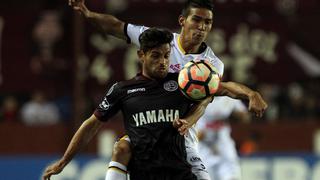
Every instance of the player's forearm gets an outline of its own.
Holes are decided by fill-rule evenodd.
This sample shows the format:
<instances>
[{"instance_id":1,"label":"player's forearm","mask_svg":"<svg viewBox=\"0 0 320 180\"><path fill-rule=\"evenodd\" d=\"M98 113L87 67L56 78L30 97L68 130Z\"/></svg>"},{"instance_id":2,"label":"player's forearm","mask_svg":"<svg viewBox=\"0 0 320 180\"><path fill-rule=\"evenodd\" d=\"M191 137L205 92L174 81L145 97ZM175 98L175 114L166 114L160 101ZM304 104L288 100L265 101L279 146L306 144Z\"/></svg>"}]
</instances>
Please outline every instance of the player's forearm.
<instances>
[{"instance_id":1,"label":"player's forearm","mask_svg":"<svg viewBox=\"0 0 320 180\"><path fill-rule=\"evenodd\" d=\"M80 150L88 144L94 135L95 135L102 125L103 124L96 119L93 119L96 117L91 116L90 118L85 121L84 122L77 131L70 142L66 151L60 162L63 167L67 165Z\"/></svg>"},{"instance_id":2,"label":"player's forearm","mask_svg":"<svg viewBox=\"0 0 320 180\"><path fill-rule=\"evenodd\" d=\"M114 36L122 39L126 39L124 32L124 27L125 23L116 18L115 16L107 14L102 14L94 12L88 10L88 12L86 13L84 13L84 15L88 20L90 22L96 26L100 31L109 35L113 35Z\"/></svg>"},{"instance_id":3,"label":"player's forearm","mask_svg":"<svg viewBox=\"0 0 320 180\"><path fill-rule=\"evenodd\" d=\"M258 92L254 91L246 86L235 82L221 82L218 90L215 95L222 96L228 96L232 98L245 100L249 100L251 96L253 96Z\"/></svg>"},{"instance_id":4,"label":"player's forearm","mask_svg":"<svg viewBox=\"0 0 320 180\"><path fill-rule=\"evenodd\" d=\"M194 105L186 117L184 118L188 123L189 128L195 124L197 123L197 122L204 113L206 108L211 101L212 101L212 97L209 97L203 100L199 103Z\"/></svg>"}]
</instances>

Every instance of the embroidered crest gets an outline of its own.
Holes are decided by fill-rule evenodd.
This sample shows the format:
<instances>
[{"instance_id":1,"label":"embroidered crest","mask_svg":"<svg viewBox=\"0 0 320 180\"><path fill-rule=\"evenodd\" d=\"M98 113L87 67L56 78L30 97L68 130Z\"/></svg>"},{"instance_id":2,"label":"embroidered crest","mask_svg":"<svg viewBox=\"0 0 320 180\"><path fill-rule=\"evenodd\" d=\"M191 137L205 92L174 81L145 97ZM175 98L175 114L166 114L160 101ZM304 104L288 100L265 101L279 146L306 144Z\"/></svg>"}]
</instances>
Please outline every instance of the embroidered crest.
<instances>
[{"instance_id":1,"label":"embroidered crest","mask_svg":"<svg viewBox=\"0 0 320 180\"><path fill-rule=\"evenodd\" d=\"M172 80L168 81L164 83L164 88L165 90L170 92L174 91L178 89L178 83L176 81Z\"/></svg>"}]
</instances>

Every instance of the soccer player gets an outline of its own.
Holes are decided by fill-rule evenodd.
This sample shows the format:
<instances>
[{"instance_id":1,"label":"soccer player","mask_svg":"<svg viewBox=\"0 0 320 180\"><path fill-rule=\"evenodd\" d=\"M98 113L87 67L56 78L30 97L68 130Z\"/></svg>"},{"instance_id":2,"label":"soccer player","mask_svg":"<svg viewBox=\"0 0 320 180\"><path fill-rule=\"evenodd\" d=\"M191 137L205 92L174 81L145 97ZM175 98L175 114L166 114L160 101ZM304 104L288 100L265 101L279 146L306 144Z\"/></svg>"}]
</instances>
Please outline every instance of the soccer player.
<instances>
[{"instance_id":1,"label":"soccer player","mask_svg":"<svg viewBox=\"0 0 320 180\"><path fill-rule=\"evenodd\" d=\"M224 66L222 62L204 42L208 34L211 30L213 21L213 6L211 0L188 0L183 7L182 13L179 17L178 21L181 27L181 34L173 33L174 37L171 48L169 72L179 72L184 65L191 60L198 59L208 59L218 70L219 74L222 78ZM84 0L69 0L69 4L76 10L80 12L87 19L106 33L125 40L129 43L140 45L138 39L139 35L149 27L135 25L128 23L126 23L109 14L100 14L88 10L84 3ZM258 92L254 91L243 85L233 82L221 82L219 90L216 94L219 95L226 95L235 98L240 98L245 100L249 100L249 110L253 112L258 116L261 117L267 105ZM124 138L115 144L113 154L106 177L107 180L126 180L126 174L118 171L118 169L122 169L124 173L125 171L131 156L130 151L130 145ZM196 174L199 180L208 180L210 178L197 152L197 139L196 130L191 126L186 139L187 153L187 160L192 166L193 173Z\"/></svg>"},{"instance_id":2,"label":"soccer player","mask_svg":"<svg viewBox=\"0 0 320 180\"><path fill-rule=\"evenodd\" d=\"M219 180L241 180L241 171L240 167L239 160L236 149L235 144L231 136L231 130L230 126L227 121L231 115L242 121L249 121L250 117L244 104L239 100L234 99L224 96L219 97L215 97L214 101L208 105L203 115L199 120L196 126L199 132L199 152L201 157L205 157L204 162L212 179Z\"/></svg>"},{"instance_id":3,"label":"soccer player","mask_svg":"<svg viewBox=\"0 0 320 180\"><path fill-rule=\"evenodd\" d=\"M139 38L140 48L138 51L139 58L142 63L142 72L130 80L118 82L111 87L102 101L95 111L93 115L84 122L75 134L70 143L63 157L58 161L46 169L43 176L44 180L49 179L54 174L60 173L82 147L86 146L91 139L105 122L119 111L121 110L123 114L126 133L130 136L130 142L132 153L130 175L131 180L162 180L166 179L179 180L196 180L196 176L191 171L191 166L186 160L186 150L184 136L180 135L176 128L173 125L173 121L182 117L191 118L196 117L196 119L200 118L201 114L194 116L198 111L190 106L194 103L183 95L178 88L177 77L177 73L168 73L169 63L169 57L171 50L171 43L173 36L171 32L154 28L150 28L142 33ZM180 119L176 125L185 124L186 120ZM211 97L207 98L205 106L210 102ZM190 116L186 117L187 113L191 113ZM201 102L198 107L202 107Z\"/></svg>"}]
</instances>

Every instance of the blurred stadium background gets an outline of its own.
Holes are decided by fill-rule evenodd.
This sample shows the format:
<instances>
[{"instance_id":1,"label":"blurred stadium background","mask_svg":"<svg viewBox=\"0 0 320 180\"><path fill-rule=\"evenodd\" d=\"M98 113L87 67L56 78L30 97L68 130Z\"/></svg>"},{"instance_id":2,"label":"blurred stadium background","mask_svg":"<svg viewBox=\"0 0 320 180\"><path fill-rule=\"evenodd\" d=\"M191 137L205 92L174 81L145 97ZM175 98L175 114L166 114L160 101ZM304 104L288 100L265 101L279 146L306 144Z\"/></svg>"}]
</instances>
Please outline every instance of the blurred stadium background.
<instances>
[{"instance_id":1,"label":"blurred stadium background","mask_svg":"<svg viewBox=\"0 0 320 180\"><path fill-rule=\"evenodd\" d=\"M44 167L61 156L75 131L85 118L89 117L109 86L114 82L132 77L137 71L135 48L111 37L105 37L68 6L66 0L32 0L24 1L12 0L0 2L0 170L0 180L33 179L40 179ZM208 39L208 43L225 63L225 79L241 82L260 91L268 102L269 108L262 119L254 119L250 122L240 122L235 119L230 120L233 130L232 134L239 150L244 180L320 180L320 89L320 10L320 0L215 0L214 28ZM175 30L179 30L177 19L183 0L87 0L87 6L94 11L111 13L123 20L131 23L165 27ZM102 180L104 176L114 140L123 132L121 116L119 115L107 123L90 145L69 165L61 175L52 179L61 179Z\"/></svg>"}]
</instances>

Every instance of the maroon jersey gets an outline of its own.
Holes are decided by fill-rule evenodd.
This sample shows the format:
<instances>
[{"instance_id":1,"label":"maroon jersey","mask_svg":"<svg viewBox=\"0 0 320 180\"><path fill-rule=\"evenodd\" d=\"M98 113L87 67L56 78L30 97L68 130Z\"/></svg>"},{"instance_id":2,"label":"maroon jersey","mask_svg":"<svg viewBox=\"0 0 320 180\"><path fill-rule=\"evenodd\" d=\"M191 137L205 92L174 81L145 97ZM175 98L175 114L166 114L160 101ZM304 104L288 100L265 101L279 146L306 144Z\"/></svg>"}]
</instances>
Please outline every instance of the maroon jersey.
<instances>
[{"instance_id":1,"label":"maroon jersey","mask_svg":"<svg viewBox=\"0 0 320 180\"><path fill-rule=\"evenodd\" d=\"M155 168L190 168L186 160L186 154L185 150L184 137L180 135L172 125L172 121L176 118L180 118L184 117L190 108L192 102L185 97L179 90L177 80L177 74L169 73L166 78L159 80L152 80L140 75L137 76L130 80L117 83L112 86L103 100L97 108L94 113L97 118L102 121L106 121L120 110L123 114L126 133L129 135L131 142L132 158L130 163L134 165L134 169L143 170L151 170Z\"/></svg>"}]
</instances>

